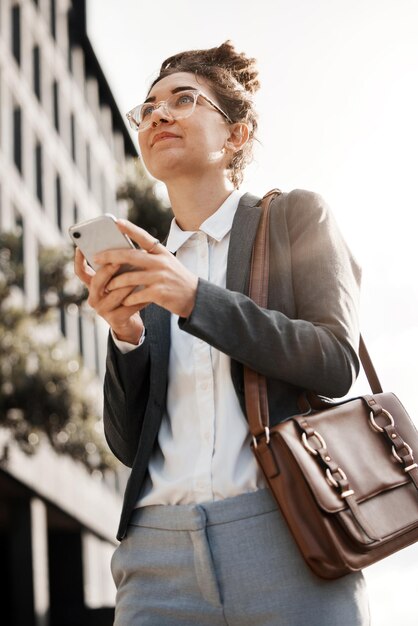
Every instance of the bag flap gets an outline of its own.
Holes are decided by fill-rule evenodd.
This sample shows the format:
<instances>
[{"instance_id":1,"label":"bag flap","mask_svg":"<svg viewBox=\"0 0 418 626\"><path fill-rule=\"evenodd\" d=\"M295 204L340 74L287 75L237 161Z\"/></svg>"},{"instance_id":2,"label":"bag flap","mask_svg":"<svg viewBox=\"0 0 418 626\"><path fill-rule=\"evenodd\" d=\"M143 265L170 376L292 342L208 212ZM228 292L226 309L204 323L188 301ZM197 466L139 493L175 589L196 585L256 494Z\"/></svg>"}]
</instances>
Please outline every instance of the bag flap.
<instances>
[{"instance_id":1,"label":"bag flap","mask_svg":"<svg viewBox=\"0 0 418 626\"><path fill-rule=\"evenodd\" d=\"M355 493L356 502L360 503L377 494L410 482L410 478L392 454L390 445L383 434L375 431L370 424L370 411L363 399L357 398L320 412L307 416L307 421L324 439L330 456L346 474L350 487ZM327 482L325 472L316 459L304 446L301 439L301 431L295 420L290 419L273 428L271 434L273 439L278 436L294 457L320 506L329 513L343 510L347 506L338 491ZM372 396L393 416L397 431L413 450L415 459L418 460L418 432L397 397L389 392ZM313 446L318 446L318 441Z\"/></svg>"}]
</instances>

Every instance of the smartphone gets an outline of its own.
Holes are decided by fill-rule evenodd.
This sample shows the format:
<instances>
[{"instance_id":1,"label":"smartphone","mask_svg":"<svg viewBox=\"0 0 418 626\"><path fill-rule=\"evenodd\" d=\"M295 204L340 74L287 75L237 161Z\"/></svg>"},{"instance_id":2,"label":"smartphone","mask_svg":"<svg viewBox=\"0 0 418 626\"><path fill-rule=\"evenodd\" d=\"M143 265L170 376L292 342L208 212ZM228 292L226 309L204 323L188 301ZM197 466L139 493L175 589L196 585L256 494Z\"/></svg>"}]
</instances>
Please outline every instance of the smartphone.
<instances>
[{"instance_id":1,"label":"smartphone","mask_svg":"<svg viewBox=\"0 0 418 626\"><path fill-rule=\"evenodd\" d=\"M121 249L133 249L137 248L129 238L118 229L115 216L109 213L97 217L81 222L74 225L69 228L69 234L73 242L81 251L85 257L89 265L96 271L101 267L93 261L95 254L108 250ZM133 269L133 267L127 264L123 264L115 274L116 275Z\"/></svg>"}]
</instances>

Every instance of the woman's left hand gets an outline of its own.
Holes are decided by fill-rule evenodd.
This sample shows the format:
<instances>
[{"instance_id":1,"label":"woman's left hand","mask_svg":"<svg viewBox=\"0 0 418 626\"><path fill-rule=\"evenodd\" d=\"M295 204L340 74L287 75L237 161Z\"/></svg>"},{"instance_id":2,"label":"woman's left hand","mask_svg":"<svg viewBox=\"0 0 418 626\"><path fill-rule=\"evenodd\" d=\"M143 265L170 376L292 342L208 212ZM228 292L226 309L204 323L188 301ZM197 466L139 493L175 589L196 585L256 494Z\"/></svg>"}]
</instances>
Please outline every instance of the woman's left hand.
<instances>
[{"instance_id":1,"label":"woman's left hand","mask_svg":"<svg viewBox=\"0 0 418 626\"><path fill-rule=\"evenodd\" d=\"M94 261L101 265L112 263L131 265L134 269L123 273L111 279L106 286L107 292L124 287L141 287L141 289L131 292L122 303L126 306L140 305L152 302L182 317L189 317L194 307L198 282L198 277L182 265L175 256L153 238L148 232L126 220L116 220L119 230L130 237L142 249L122 250L110 250L96 254Z\"/></svg>"}]
</instances>

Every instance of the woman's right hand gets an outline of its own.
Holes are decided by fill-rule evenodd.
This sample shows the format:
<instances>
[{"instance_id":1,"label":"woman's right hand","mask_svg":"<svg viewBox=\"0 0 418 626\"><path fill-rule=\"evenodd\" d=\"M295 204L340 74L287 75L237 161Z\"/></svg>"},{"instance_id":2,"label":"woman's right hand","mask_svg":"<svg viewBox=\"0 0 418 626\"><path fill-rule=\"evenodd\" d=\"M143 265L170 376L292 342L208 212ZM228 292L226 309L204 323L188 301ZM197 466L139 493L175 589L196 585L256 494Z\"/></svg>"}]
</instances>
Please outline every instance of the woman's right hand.
<instances>
[{"instance_id":1,"label":"woman's right hand","mask_svg":"<svg viewBox=\"0 0 418 626\"><path fill-rule=\"evenodd\" d=\"M89 266L80 250L76 247L74 266L76 275L86 286L89 292L88 303L109 325L118 339L136 345L141 337L144 329L143 323L139 314L139 308L144 308L137 305L129 306L123 306L123 301L132 292L132 287L125 287L107 292L105 288L118 269L120 265L110 264L104 265L96 272Z\"/></svg>"}]
</instances>

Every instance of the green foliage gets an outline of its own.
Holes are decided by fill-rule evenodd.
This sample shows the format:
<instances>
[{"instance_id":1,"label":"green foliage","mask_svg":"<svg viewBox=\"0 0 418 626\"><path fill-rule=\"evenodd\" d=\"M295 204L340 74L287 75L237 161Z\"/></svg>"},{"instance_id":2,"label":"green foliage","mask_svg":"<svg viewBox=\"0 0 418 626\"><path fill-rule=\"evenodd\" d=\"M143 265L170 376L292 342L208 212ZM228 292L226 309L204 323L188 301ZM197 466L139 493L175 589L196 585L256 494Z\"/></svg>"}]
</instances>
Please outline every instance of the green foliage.
<instances>
[{"instance_id":1,"label":"green foliage","mask_svg":"<svg viewBox=\"0 0 418 626\"><path fill-rule=\"evenodd\" d=\"M42 248L39 253L39 303L35 311L26 312L23 305L24 271L22 234L2 233L0 237L0 424L10 429L22 449L29 454L35 453L43 437L47 437L56 452L68 454L80 461L91 471L115 467L117 463L105 444L97 404L97 380L83 368L79 356L72 352L67 341L51 329L58 327L57 318L59 309L80 307L87 297L87 291L74 275L72 249ZM156 195L154 185L140 165L132 162L127 171L125 179L118 192L118 198L128 202L128 218L162 241L166 237L172 217L171 210L164 207Z\"/></svg>"},{"instance_id":2,"label":"green foliage","mask_svg":"<svg viewBox=\"0 0 418 626\"><path fill-rule=\"evenodd\" d=\"M22 236L10 233L0 233L0 302L9 296L11 286L14 285L22 289L24 278L23 255L23 245Z\"/></svg>"},{"instance_id":3,"label":"green foliage","mask_svg":"<svg viewBox=\"0 0 418 626\"><path fill-rule=\"evenodd\" d=\"M163 206L163 204L156 194L155 185L146 173L144 169L139 161L132 161L126 171L124 182L119 186L117 197L128 202L128 219L137 225L145 229L153 236L162 241L166 238L173 215L171 209Z\"/></svg>"},{"instance_id":4,"label":"green foliage","mask_svg":"<svg viewBox=\"0 0 418 626\"><path fill-rule=\"evenodd\" d=\"M116 462L104 441L96 402L98 381L81 366L80 358L73 353L67 340L57 335L51 322L57 314L57 306L81 304L86 294L72 278L73 272L69 270L72 254L57 250L45 249L40 252L40 271L41 299L39 307L31 314L25 311L15 298L23 284L23 265L21 237L9 234L1 234L0 240L0 424L9 428L22 449L29 454L36 452L42 437L46 435L56 452L68 454L80 461L91 471L116 467Z\"/></svg>"},{"instance_id":5,"label":"green foliage","mask_svg":"<svg viewBox=\"0 0 418 626\"><path fill-rule=\"evenodd\" d=\"M61 306L67 306L70 304L75 304L79 306L86 300L88 293L86 289L74 274L74 253L73 249L69 248L63 251L56 248L41 248L39 255L40 293L39 305L36 313L44 313L52 307Z\"/></svg>"}]
</instances>

